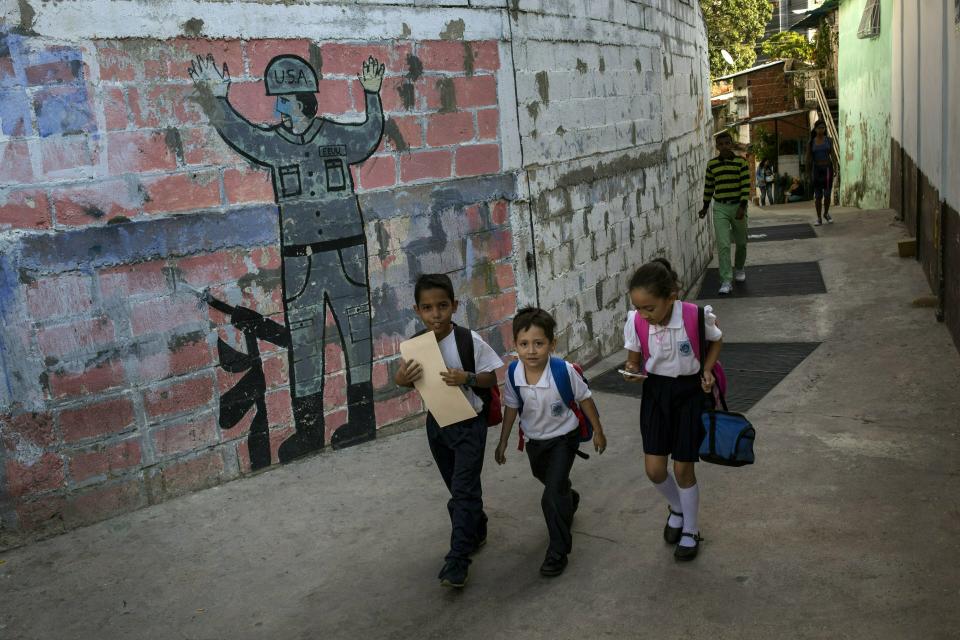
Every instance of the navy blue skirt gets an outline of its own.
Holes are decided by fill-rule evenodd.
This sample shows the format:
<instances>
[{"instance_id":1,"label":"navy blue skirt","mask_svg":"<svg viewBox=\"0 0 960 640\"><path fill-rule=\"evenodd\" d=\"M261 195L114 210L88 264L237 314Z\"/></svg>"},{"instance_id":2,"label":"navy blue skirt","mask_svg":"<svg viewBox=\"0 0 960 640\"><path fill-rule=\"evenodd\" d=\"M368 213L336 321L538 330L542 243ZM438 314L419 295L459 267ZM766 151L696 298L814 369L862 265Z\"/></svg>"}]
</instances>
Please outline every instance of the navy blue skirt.
<instances>
[{"instance_id":1,"label":"navy blue skirt","mask_svg":"<svg viewBox=\"0 0 960 640\"><path fill-rule=\"evenodd\" d=\"M670 456L676 461L695 462L699 460L698 452L704 436L701 416L708 396L703 392L699 374L674 378L650 374L643 384L640 424L644 453L649 455Z\"/></svg>"}]
</instances>

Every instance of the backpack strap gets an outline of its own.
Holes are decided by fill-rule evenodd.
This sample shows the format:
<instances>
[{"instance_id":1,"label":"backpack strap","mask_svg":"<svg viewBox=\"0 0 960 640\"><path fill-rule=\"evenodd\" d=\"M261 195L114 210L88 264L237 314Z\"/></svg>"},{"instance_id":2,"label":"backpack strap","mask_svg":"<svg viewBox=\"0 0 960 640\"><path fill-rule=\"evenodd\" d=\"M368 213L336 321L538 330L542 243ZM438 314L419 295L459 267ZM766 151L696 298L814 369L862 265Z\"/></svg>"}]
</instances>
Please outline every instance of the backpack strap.
<instances>
[{"instance_id":1,"label":"backpack strap","mask_svg":"<svg viewBox=\"0 0 960 640\"><path fill-rule=\"evenodd\" d=\"M475 369L476 367L473 339L471 330L461 326L454 324L453 329L458 353L464 370L472 373L476 373Z\"/></svg>"},{"instance_id":2,"label":"backpack strap","mask_svg":"<svg viewBox=\"0 0 960 640\"><path fill-rule=\"evenodd\" d=\"M574 400L574 395L567 365L563 359L555 356L550 356L550 368L553 379L558 391L565 406L569 406Z\"/></svg>"},{"instance_id":3,"label":"backpack strap","mask_svg":"<svg viewBox=\"0 0 960 640\"><path fill-rule=\"evenodd\" d=\"M645 364L649 356L649 323L646 319L642 318L639 312L635 312L634 319L634 326L641 349L641 371L645 372Z\"/></svg>"},{"instance_id":4,"label":"backpack strap","mask_svg":"<svg viewBox=\"0 0 960 640\"><path fill-rule=\"evenodd\" d=\"M524 451L524 436L522 428L519 424L519 419L523 411L523 399L515 380L516 372L519 361L515 360L508 365L507 377L507 381L519 403L517 410L518 414L518 433L519 439L518 446L518 450Z\"/></svg>"},{"instance_id":5,"label":"backpack strap","mask_svg":"<svg viewBox=\"0 0 960 640\"><path fill-rule=\"evenodd\" d=\"M693 303L682 302L682 315L684 328L693 349L693 353L697 355L701 362L701 367L703 360L703 353L705 353L705 341L700 330L703 326L703 310L700 306Z\"/></svg>"}]
</instances>

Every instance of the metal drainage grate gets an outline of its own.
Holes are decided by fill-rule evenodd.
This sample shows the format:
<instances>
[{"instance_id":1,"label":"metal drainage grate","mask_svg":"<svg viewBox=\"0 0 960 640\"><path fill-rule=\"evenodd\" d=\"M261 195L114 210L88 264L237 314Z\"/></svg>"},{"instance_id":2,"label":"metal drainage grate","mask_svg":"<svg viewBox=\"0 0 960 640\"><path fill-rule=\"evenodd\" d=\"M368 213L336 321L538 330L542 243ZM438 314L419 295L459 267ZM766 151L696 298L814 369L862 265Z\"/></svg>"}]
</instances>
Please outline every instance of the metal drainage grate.
<instances>
[{"instance_id":1,"label":"metal drainage grate","mask_svg":"<svg viewBox=\"0 0 960 640\"><path fill-rule=\"evenodd\" d=\"M735 282L732 293L722 297L769 297L827 293L818 262L801 262L750 266L746 266L747 281L742 283ZM707 270L697 299L714 299L720 297L717 292L721 284L717 268L712 268Z\"/></svg>"},{"instance_id":2,"label":"metal drainage grate","mask_svg":"<svg viewBox=\"0 0 960 640\"><path fill-rule=\"evenodd\" d=\"M774 241L793 240L817 238L814 228L808 223L793 224L766 226L751 228L748 231L748 242L757 242Z\"/></svg>"},{"instance_id":3,"label":"metal drainage grate","mask_svg":"<svg viewBox=\"0 0 960 640\"><path fill-rule=\"evenodd\" d=\"M731 411L745 412L760 400L819 346L819 342L800 342L796 343L724 343L720 358L728 379L727 403ZM591 379L591 390L635 397L640 397L641 386L625 382L617 370L619 366Z\"/></svg>"}]
</instances>

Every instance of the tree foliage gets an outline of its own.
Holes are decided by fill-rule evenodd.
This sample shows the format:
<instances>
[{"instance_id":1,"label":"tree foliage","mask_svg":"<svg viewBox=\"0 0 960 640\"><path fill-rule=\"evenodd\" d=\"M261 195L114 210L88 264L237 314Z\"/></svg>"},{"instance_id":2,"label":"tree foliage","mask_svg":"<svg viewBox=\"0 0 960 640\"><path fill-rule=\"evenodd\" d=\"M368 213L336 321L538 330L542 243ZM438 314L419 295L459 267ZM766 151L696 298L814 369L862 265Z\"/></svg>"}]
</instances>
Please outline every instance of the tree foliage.
<instances>
[{"instance_id":1,"label":"tree foliage","mask_svg":"<svg viewBox=\"0 0 960 640\"><path fill-rule=\"evenodd\" d=\"M773 59L786 59L790 58L812 63L816 47L808 41L806 37L797 32L785 31L774 35L762 43L761 50L763 54Z\"/></svg>"},{"instance_id":2,"label":"tree foliage","mask_svg":"<svg viewBox=\"0 0 960 640\"><path fill-rule=\"evenodd\" d=\"M711 71L711 76L716 77L742 70L752 66L756 58L756 44L763 37L766 25L770 21L773 9L770 0L699 0L706 24ZM734 59L734 65L728 64L721 55L721 49L728 51Z\"/></svg>"}]
</instances>

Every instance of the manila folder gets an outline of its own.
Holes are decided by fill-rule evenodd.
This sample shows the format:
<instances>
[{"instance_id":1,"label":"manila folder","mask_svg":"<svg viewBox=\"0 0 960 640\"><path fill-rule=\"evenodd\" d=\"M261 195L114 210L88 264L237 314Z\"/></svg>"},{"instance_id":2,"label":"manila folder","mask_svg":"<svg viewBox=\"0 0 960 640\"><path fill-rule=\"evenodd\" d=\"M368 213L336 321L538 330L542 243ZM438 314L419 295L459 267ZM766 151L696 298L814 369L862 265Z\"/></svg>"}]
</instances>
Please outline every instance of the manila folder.
<instances>
[{"instance_id":1,"label":"manila folder","mask_svg":"<svg viewBox=\"0 0 960 640\"><path fill-rule=\"evenodd\" d=\"M434 333L428 330L420 336L401 342L399 346L401 355L407 361L414 360L422 366L422 375L414 384L421 395L426 406L441 428L476 417L477 413L473 408L460 387L447 385L439 374L447 370Z\"/></svg>"}]
</instances>

